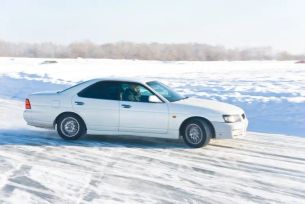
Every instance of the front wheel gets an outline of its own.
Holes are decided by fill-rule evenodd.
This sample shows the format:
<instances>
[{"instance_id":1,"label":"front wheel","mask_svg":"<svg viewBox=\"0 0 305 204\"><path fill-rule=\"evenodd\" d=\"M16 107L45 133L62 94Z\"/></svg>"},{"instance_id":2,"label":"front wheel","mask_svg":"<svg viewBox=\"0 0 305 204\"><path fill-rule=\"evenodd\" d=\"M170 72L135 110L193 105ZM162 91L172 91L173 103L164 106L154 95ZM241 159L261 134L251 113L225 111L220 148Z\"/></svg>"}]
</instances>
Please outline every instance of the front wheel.
<instances>
[{"instance_id":1,"label":"front wheel","mask_svg":"<svg viewBox=\"0 0 305 204\"><path fill-rule=\"evenodd\" d=\"M198 119L192 119L185 124L182 129L182 135L185 143L189 146L195 148L199 148L205 146L209 143L211 136L212 138L212 133L210 125L206 122L202 120Z\"/></svg>"},{"instance_id":2,"label":"front wheel","mask_svg":"<svg viewBox=\"0 0 305 204\"><path fill-rule=\"evenodd\" d=\"M86 129L85 125L83 121L79 116L72 114L65 114L61 116L60 116L57 121L57 131L59 135L59 136L66 140L75 140L86 134Z\"/></svg>"}]
</instances>

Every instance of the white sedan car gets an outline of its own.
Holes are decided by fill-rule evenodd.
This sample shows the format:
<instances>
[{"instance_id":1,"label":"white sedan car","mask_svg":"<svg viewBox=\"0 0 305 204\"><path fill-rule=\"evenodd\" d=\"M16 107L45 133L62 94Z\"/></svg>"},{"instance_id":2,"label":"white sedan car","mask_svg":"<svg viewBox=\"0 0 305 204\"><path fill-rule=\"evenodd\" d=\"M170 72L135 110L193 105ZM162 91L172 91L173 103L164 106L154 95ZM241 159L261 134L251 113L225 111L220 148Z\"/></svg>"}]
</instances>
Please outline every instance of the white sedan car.
<instances>
[{"instance_id":1,"label":"white sedan car","mask_svg":"<svg viewBox=\"0 0 305 204\"><path fill-rule=\"evenodd\" d=\"M28 125L45 128L55 128L60 136L64 139L70 140L74 140L86 134L105 135L128 135L165 138L178 139L182 137L187 145L197 148L208 144L211 138L219 139L232 138L236 136L245 135L248 122L244 112L241 108L228 104L214 101L185 97L176 92L165 85L157 81L147 81L124 79L117 79L110 78L106 79L95 79L87 81L58 92L45 92L32 94L26 99L25 104L24 118Z\"/></svg>"}]
</instances>

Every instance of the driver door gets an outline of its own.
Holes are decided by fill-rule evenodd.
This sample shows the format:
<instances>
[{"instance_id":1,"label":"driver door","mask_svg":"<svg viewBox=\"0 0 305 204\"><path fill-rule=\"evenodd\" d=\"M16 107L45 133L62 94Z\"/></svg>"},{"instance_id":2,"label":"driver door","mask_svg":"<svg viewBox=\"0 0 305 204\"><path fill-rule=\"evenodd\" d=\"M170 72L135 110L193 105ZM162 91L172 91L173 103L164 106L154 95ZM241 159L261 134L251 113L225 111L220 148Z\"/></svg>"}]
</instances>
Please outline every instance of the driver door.
<instances>
[{"instance_id":1,"label":"driver door","mask_svg":"<svg viewBox=\"0 0 305 204\"><path fill-rule=\"evenodd\" d=\"M167 133L168 129L169 112L167 103L162 102L158 103L153 103L148 101L148 97L155 94L152 92L142 84L126 82L122 82L120 85L120 92L121 90L120 99L120 117L119 132L150 133ZM128 90L133 86L138 86L138 91L140 96L134 97L130 97L126 96L126 93L131 95L133 91Z\"/></svg>"}]
</instances>

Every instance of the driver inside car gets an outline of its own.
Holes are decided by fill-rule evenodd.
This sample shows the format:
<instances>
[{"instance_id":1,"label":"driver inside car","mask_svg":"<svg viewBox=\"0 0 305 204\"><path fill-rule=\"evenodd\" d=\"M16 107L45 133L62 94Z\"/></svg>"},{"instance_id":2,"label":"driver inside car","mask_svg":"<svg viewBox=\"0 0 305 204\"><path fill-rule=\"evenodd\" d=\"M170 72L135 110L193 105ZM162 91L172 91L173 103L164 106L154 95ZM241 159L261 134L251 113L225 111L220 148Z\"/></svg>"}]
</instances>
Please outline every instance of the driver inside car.
<instances>
[{"instance_id":1,"label":"driver inside car","mask_svg":"<svg viewBox=\"0 0 305 204\"><path fill-rule=\"evenodd\" d=\"M141 99L140 86L136 84L132 84L127 87L129 88L126 88L123 94L123 100L125 101L129 101L140 102Z\"/></svg>"}]
</instances>

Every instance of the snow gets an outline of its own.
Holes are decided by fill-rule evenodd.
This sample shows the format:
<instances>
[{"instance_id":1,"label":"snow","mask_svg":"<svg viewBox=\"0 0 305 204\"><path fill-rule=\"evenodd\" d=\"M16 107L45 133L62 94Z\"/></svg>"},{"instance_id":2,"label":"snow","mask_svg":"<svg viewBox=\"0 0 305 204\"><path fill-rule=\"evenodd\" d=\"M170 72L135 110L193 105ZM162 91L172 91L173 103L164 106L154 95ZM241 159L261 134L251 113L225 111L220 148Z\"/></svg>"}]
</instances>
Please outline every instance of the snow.
<instances>
[{"instance_id":1,"label":"snow","mask_svg":"<svg viewBox=\"0 0 305 204\"><path fill-rule=\"evenodd\" d=\"M305 161L304 138L280 135L249 132L247 136L229 140L211 141L210 145L204 148L192 149L185 146L181 141L160 139L129 137L88 136L77 141L67 142L58 137L54 131L42 130L27 126L22 119L23 103L15 100L0 99L0 203L145 203L264 203L303 203L305 198Z\"/></svg>"},{"instance_id":2,"label":"snow","mask_svg":"<svg viewBox=\"0 0 305 204\"><path fill-rule=\"evenodd\" d=\"M290 135L305 136L305 64L297 64L292 61L262 61L230 62L226 61L218 62L201 62L197 61L189 62L181 62L126 60L94 59L52 59L59 63L43 64L41 63L51 59L24 58L0 58L0 97L12 99L23 100L29 94L36 91L57 90L65 88L78 82L93 78L114 76L117 77L137 77L161 80L182 93L189 96L226 102L240 106L245 110L250 122L249 130L259 132L276 133Z\"/></svg>"},{"instance_id":3,"label":"snow","mask_svg":"<svg viewBox=\"0 0 305 204\"><path fill-rule=\"evenodd\" d=\"M289 61L285 62L270 61L262 62L162 62L157 61L74 59L54 59L59 63L49 64L41 64L45 59L15 58L0 58L0 203L167 203L304 203L305 197L305 138L288 135L305 136L305 65ZM84 80L107 76L120 76L142 77L161 80L183 93L190 96L227 102L238 105L245 109L250 122L250 132L244 137L240 137L233 140L213 140L206 148L194 149L186 147L182 141L132 137L88 136L76 141L63 141L54 131L35 128L26 125L22 117L24 106L23 100L29 94L36 91L59 90ZM259 132L272 132L274 134L256 133Z\"/></svg>"}]
</instances>

